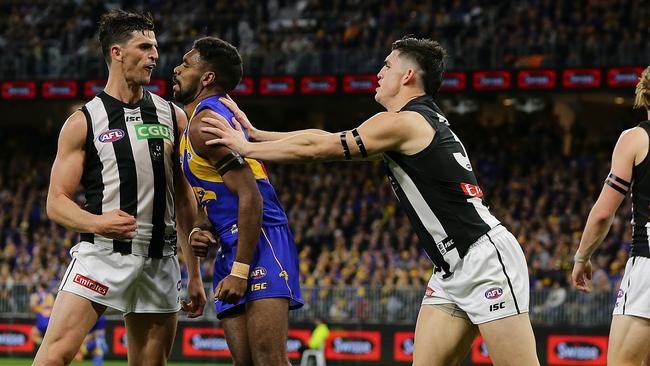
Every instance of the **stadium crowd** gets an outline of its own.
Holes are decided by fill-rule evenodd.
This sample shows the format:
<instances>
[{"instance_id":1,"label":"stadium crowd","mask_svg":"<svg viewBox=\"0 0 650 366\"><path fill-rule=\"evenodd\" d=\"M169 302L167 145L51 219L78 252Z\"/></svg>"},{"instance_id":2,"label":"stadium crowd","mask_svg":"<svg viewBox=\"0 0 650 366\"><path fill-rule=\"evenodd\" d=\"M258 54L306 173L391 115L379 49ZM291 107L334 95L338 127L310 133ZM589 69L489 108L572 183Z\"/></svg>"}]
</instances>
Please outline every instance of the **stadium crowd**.
<instances>
[{"instance_id":1,"label":"stadium crowd","mask_svg":"<svg viewBox=\"0 0 650 366\"><path fill-rule=\"evenodd\" d=\"M440 41L450 53L449 67L455 69L527 67L604 66L641 65L650 57L650 8L647 1L617 0L531 0L523 1L447 0L276 0L262 1L240 0L228 1L201 0L190 2L173 2L157 0L119 0L108 2L97 0L64 0L55 2L37 0L29 2L0 1L0 13L7 15L0 18L0 75L7 78L62 77L103 77L107 71L101 59L96 32L99 17L110 6L150 11L154 15L160 54L158 77L167 78L189 44L200 35L217 35L237 45L245 61L245 73L253 74L377 72L391 43L406 34L429 37Z\"/></svg>"}]
</instances>

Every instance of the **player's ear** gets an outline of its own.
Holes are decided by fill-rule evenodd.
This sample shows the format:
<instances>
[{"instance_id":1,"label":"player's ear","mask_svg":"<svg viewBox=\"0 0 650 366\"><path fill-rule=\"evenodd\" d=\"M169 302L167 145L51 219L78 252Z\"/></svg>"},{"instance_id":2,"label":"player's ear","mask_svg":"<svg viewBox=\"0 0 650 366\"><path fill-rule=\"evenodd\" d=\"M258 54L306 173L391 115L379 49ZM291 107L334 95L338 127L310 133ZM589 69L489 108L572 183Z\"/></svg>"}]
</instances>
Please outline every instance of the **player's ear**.
<instances>
[{"instance_id":1,"label":"player's ear","mask_svg":"<svg viewBox=\"0 0 650 366\"><path fill-rule=\"evenodd\" d=\"M407 68L404 73L403 77L402 78L402 82L404 85L408 83L416 80L416 70L413 68Z\"/></svg>"},{"instance_id":2,"label":"player's ear","mask_svg":"<svg viewBox=\"0 0 650 366\"><path fill-rule=\"evenodd\" d=\"M110 55L111 59L115 60L119 62L122 62L122 59L123 55L121 51L121 46L118 44L113 44L110 48Z\"/></svg>"},{"instance_id":3,"label":"player's ear","mask_svg":"<svg viewBox=\"0 0 650 366\"><path fill-rule=\"evenodd\" d=\"M215 82L216 82L216 75L214 72L210 71L206 72L202 75L201 81L204 87L206 87Z\"/></svg>"}]
</instances>

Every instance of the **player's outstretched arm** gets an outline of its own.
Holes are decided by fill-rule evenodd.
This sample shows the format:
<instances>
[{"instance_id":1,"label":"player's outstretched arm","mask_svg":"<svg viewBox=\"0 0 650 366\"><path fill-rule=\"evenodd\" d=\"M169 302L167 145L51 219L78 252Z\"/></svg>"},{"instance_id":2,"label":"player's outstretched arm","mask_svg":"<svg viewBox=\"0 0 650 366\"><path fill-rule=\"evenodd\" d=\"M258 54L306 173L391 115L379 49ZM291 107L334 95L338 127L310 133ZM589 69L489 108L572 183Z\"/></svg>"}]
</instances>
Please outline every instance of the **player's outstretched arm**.
<instances>
[{"instance_id":1,"label":"player's outstretched arm","mask_svg":"<svg viewBox=\"0 0 650 366\"><path fill-rule=\"evenodd\" d=\"M246 114L242 111L231 97L227 95L226 97L221 97L220 101L233 112L235 118L251 139L258 142L279 140L299 134L306 133L321 135L329 134L329 132L318 129L307 129L295 131L281 132L267 131L258 129L252 125Z\"/></svg>"},{"instance_id":2,"label":"player's outstretched arm","mask_svg":"<svg viewBox=\"0 0 650 366\"><path fill-rule=\"evenodd\" d=\"M200 131L202 117L212 111L204 110L197 115L190 131L190 136L198 154L209 159L211 163L218 171L228 189L238 197L238 212L237 225L238 235L236 256L231 274L220 282L215 290L215 297L226 303L237 303L245 294L248 282L249 266L254 255L261 230L263 204L261 195L253 173L248 164L240 154L224 146L211 146L204 144L210 136Z\"/></svg>"},{"instance_id":3,"label":"player's outstretched arm","mask_svg":"<svg viewBox=\"0 0 650 366\"><path fill-rule=\"evenodd\" d=\"M210 125L201 127L201 131L218 137L205 142L209 145L224 145L248 157L269 161L280 162L309 162L347 160L366 160L375 158L387 151L402 151L403 147L413 136L414 130L408 125L412 123L407 115L402 115L391 112L383 112L375 115L356 128L349 131L323 134L303 133L294 135L280 140L252 143L246 140L239 124L234 120L235 129L223 117L215 113L202 117L202 121Z\"/></svg>"},{"instance_id":4,"label":"player's outstretched arm","mask_svg":"<svg viewBox=\"0 0 650 366\"><path fill-rule=\"evenodd\" d=\"M182 310L188 313L188 318L194 318L202 316L207 299L203 285L200 269L200 264L198 259L188 241L189 234L193 224L196 220L198 208L190 187L181 170L179 159L174 158L174 168L175 210L176 214L177 230L177 240L184 257L188 272L188 292L189 302L182 300ZM177 133L174 157L179 156L178 151L178 143L180 140L180 135L187 125L187 119L184 112L179 108L174 105L177 125Z\"/></svg>"},{"instance_id":5,"label":"player's outstretched arm","mask_svg":"<svg viewBox=\"0 0 650 366\"><path fill-rule=\"evenodd\" d=\"M104 214L96 215L84 210L74 201L73 197L82 177L85 157L85 152L84 148L86 139L87 129L85 116L80 110L70 116L63 126L59 137L57 154L52 169L46 207L48 218L73 231L99 234L109 238L123 240L132 238L136 235L137 225L134 217L120 210L114 210Z\"/></svg>"},{"instance_id":6,"label":"player's outstretched arm","mask_svg":"<svg viewBox=\"0 0 650 366\"><path fill-rule=\"evenodd\" d=\"M613 151L612 159L611 172L606 179L600 195L591 210L586 223L578 249L574 258L574 266L572 274L572 285L579 290L589 292L591 288L591 281L592 269L590 260L591 256L605 238L610 228L617 210L627 194L631 186L632 170L639 153L647 151L648 145L648 138L646 132L641 128L634 128L622 133Z\"/></svg>"}]
</instances>

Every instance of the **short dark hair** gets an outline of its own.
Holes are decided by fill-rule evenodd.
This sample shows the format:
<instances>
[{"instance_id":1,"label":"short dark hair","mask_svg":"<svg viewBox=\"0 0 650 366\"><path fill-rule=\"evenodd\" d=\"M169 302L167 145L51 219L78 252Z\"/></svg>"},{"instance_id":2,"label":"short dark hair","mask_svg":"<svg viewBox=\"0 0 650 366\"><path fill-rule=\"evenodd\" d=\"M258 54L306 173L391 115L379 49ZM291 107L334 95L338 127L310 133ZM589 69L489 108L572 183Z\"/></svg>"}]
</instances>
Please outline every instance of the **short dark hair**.
<instances>
[{"instance_id":1,"label":"short dark hair","mask_svg":"<svg viewBox=\"0 0 650 366\"><path fill-rule=\"evenodd\" d=\"M408 36L394 42L391 50L396 50L400 52L400 56L406 57L417 63L424 73L422 80L424 85L425 93L429 95L434 95L438 90L442 82L442 78L445 67L445 62L446 52L442 46L436 41L424 38L419 39Z\"/></svg>"},{"instance_id":2,"label":"short dark hair","mask_svg":"<svg viewBox=\"0 0 650 366\"><path fill-rule=\"evenodd\" d=\"M216 79L216 83L223 93L228 93L234 89L239 83L243 73L242 60L236 48L229 43L217 37L204 37L195 41L193 46L199 53L201 59L207 63L209 69L217 74Z\"/></svg>"},{"instance_id":3,"label":"short dark hair","mask_svg":"<svg viewBox=\"0 0 650 366\"><path fill-rule=\"evenodd\" d=\"M139 13L129 12L119 9L114 9L102 15L99 24L99 39L101 46L102 52L107 63L110 65L111 60L110 55L110 49L113 44L123 44L129 40L132 36L132 31L154 31L154 26L153 19L150 13Z\"/></svg>"}]
</instances>

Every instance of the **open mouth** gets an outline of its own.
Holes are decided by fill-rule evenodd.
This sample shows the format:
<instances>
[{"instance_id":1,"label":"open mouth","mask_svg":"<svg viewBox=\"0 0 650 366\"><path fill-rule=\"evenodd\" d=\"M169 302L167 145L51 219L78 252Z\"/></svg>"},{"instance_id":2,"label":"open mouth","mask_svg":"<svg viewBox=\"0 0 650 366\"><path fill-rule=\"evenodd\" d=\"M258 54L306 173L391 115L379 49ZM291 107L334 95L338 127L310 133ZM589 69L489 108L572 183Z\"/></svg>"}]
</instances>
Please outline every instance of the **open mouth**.
<instances>
[{"instance_id":1,"label":"open mouth","mask_svg":"<svg viewBox=\"0 0 650 366\"><path fill-rule=\"evenodd\" d=\"M155 68L155 64L151 64L153 65L148 65L144 67L149 73L153 72L154 68Z\"/></svg>"}]
</instances>

